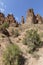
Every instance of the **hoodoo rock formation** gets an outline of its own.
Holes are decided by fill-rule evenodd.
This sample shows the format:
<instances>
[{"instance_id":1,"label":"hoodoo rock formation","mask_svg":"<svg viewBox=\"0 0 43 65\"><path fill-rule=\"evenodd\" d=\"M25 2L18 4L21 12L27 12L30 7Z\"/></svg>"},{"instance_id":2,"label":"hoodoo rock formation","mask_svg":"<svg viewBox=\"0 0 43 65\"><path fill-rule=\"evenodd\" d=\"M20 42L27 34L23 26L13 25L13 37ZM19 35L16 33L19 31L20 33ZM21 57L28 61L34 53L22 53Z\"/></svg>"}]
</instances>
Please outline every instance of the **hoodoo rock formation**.
<instances>
[{"instance_id":1,"label":"hoodoo rock formation","mask_svg":"<svg viewBox=\"0 0 43 65\"><path fill-rule=\"evenodd\" d=\"M38 14L36 16L36 21L37 19L38 23L43 23L43 21L42 17Z\"/></svg>"},{"instance_id":2,"label":"hoodoo rock formation","mask_svg":"<svg viewBox=\"0 0 43 65\"><path fill-rule=\"evenodd\" d=\"M35 19L34 15L35 17L33 10L34 9L29 9L27 12L27 14L26 21L30 23L34 22L34 17Z\"/></svg>"},{"instance_id":3,"label":"hoodoo rock formation","mask_svg":"<svg viewBox=\"0 0 43 65\"><path fill-rule=\"evenodd\" d=\"M8 14L8 16L6 18L5 15L2 13L0 13L0 24L4 24L2 23L7 22L10 24L11 23L16 23L16 21L13 15L12 14Z\"/></svg>"},{"instance_id":4,"label":"hoodoo rock formation","mask_svg":"<svg viewBox=\"0 0 43 65\"><path fill-rule=\"evenodd\" d=\"M28 9L26 18L26 22L29 24L34 24L43 23L43 16L42 18L39 14L35 15L33 9ZM6 18L5 15L2 13L0 13L0 25L1 25L5 22L7 22L12 25L12 24L17 27L18 27L19 24L18 23L13 15L14 14L8 14L8 16ZM25 22L23 15L21 18L21 24L24 24Z\"/></svg>"},{"instance_id":5,"label":"hoodoo rock formation","mask_svg":"<svg viewBox=\"0 0 43 65\"><path fill-rule=\"evenodd\" d=\"M14 14L8 14L8 15L5 19L6 22L9 22L9 24L12 23L16 23L16 21L13 15Z\"/></svg>"},{"instance_id":6,"label":"hoodoo rock formation","mask_svg":"<svg viewBox=\"0 0 43 65\"><path fill-rule=\"evenodd\" d=\"M43 23L43 19L39 14L35 15L33 9L28 9L27 14L26 21L30 23L28 24L34 23L35 24L39 23Z\"/></svg>"},{"instance_id":7,"label":"hoodoo rock formation","mask_svg":"<svg viewBox=\"0 0 43 65\"><path fill-rule=\"evenodd\" d=\"M24 16L22 16L21 19L21 23L24 24L25 23L24 18Z\"/></svg>"}]
</instances>

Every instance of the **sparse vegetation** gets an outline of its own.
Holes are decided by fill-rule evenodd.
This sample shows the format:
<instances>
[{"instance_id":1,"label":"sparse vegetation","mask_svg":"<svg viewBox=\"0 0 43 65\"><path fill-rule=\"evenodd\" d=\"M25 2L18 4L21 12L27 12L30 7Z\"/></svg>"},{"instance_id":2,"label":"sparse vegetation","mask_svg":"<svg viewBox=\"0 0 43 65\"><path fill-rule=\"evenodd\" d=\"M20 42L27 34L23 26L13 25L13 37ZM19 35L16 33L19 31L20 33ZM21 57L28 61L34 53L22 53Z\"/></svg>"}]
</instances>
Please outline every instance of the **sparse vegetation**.
<instances>
[{"instance_id":1,"label":"sparse vegetation","mask_svg":"<svg viewBox=\"0 0 43 65\"><path fill-rule=\"evenodd\" d=\"M14 37L18 37L19 36L19 32L16 28L15 30L13 29L12 29L12 35L14 35Z\"/></svg>"},{"instance_id":2,"label":"sparse vegetation","mask_svg":"<svg viewBox=\"0 0 43 65\"><path fill-rule=\"evenodd\" d=\"M0 26L0 30L5 29L9 27L9 24L6 22L5 22L1 25Z\"/></svg>"},{"instance_id":3,"label":"sparse vegetation","mask_svg":"<svg viewBox=\"0 0 43 65\"><path fill-rule=\"evenodd\" d=\"M40 37L36 30L31 30L33 29L26 31L26 34L24 40L23 38L23 42L26 46L27 44L30 50L29 49L29 53L33 53L36 49L40 47L42 43L41 44L41 40Z\"/></svg>"},{"instance_id":4,"label":"sparse vegetation","mask_svg":"<svg viewBox=\"0 0 43 65\"><path fill-rule=\"evenodd\" d=\"M9 26L8 22L4 22L2 25L2 28L8 28Z\"/></svg>"},{"instance_id":5,"label":"sparse vegetation","mask_svg":"<svg viewBox=\"0 0 43 65\"><path fill-rule=\"evenodd\" d=\"M13 44L9 44L6 49L6 51L4 51L3 58L4 65L18 65L18 58L21 52L20 51L19 47L18 46Z\"/></svg>"},{"instance_id":6,"label":"sparse vegetation","mask_svg":"<svg viewBox=\"0 0 43 65\"><path fill-rule=\"evenodd\" d=\"M38 65L36 64L40 65L40 61L41 61L41 65L43 65L43 17L38 14L35 15L33 9L29 9L27 12L27 15L25 21L22 20L21 23L19 20L17 21L13 14L9 14L6 16L2 13L0 11L0 65L34 65L34 64ZM22 18L23 19L24 19L23 15ZM37 61L38 59L38 63Z\"/></svg>"}]
</instances>

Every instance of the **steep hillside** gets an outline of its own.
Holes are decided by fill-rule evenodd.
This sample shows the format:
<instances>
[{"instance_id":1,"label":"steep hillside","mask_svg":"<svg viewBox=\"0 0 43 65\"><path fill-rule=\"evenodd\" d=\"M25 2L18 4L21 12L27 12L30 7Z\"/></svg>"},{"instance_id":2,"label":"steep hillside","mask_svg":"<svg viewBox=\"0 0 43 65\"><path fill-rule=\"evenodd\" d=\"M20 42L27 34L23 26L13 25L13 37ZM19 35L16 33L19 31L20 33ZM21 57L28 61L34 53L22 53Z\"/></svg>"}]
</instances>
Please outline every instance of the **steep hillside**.
<instances>
[{"instance_id":1,"label":"steep hillside","mask_svg":"<svg viewBox=\"0 0 43 65\"><path fill-rule=\"evenodd\" d=\"M21 23L18 23L13 16L14 15L9 14L6 18L4 15L5 14L0 13L0 65L43 65L43 17L41 17L41 16L37 14L38 15L35 15L33 9L29 9L27 12L26 20L25 22L23 15L21 19ZM29 53L29 51L31 52L33 53ZM29 46L30 44L30 48ZM3 56L4 54L4 58Z\"/></svg>"}]
</instances>

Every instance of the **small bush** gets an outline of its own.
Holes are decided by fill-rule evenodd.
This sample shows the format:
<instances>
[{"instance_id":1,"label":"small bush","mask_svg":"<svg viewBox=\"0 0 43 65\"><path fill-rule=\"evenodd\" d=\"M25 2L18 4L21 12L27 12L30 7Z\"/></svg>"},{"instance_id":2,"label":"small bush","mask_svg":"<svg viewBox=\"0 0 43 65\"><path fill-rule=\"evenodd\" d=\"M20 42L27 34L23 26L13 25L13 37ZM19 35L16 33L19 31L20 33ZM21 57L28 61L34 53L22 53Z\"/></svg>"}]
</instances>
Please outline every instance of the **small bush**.
<instances>
[{"instance_id":1,"label":"small bush","mask_svg":"<svg viewBox=\"0 0 43 65\"><path fill-rule=\"evenodd\" d=\"M18 37L19 35L19 31L17 29L15 30L12 29L12 35L14 35L14 37Z\"/></svg>"},{"instance_id":2,"label":"small bush","mask_svg":"<svg viewBox=\"0 0 43 65\"><path fill-rule=\"evenodd\" d=\"M18 46L16 45L11 44L7 46L6 51L4 51L3 58L4 65L18 65L18 58L21 52L20 51Z\"/></svg>"},{"instance_id":3,"label":"small bush","mask_svg":"<svg viewBox=\"0 0 43 65\"><path fill-rule=\"evenodd\" d=\"M8 22L6 22L2 24L2 28L8 28L9 26Z\"/></svg>"},{"instance_id":4,"label":"small bush","mask_svg":"<svg viewBox=\"0 0 43 65\"><path fill-rule=\"evenodd\" d=\"M26 46L27 44L30 50L29 51L29 53L31 53L33 52L37 49L36 48L40 47L41 43L40 37L36 30L31 30L33 29L26 31L26 34L24 40L23 38L23 42Z\"/></svg>"}]
</instances>

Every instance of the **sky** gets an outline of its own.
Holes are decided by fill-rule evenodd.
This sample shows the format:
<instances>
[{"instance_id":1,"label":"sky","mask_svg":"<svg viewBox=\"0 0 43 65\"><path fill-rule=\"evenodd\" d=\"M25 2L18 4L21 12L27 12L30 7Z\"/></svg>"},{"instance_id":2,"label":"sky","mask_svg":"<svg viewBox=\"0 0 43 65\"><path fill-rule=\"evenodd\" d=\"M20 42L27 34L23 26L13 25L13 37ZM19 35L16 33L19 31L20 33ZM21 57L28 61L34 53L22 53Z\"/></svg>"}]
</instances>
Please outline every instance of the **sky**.
<instances>
[{"instance_id":1,"label":"sky","mask_svg":"<svg viewBox=\"0 0 43 65\"><path fill-rule=\"evenodd\" d=\"M4 13L6 15L10 14L9 13L14 15L15 19L16 18L19 22L21 17L22 16L26 17L26 13L29 8L33 8L36 15L37 13L40 14L42 17L43 15L43 0L0 0L0 12Z\"/></svg>"}]
</instances>

